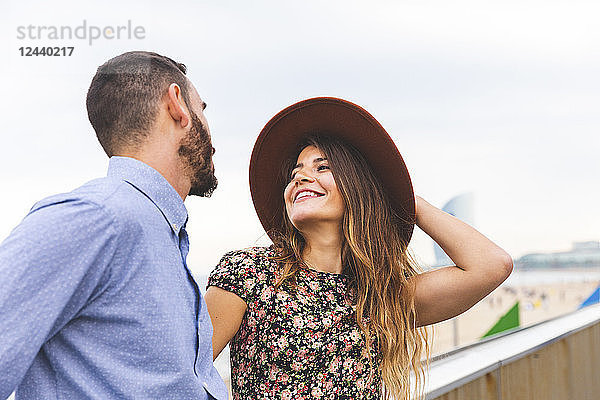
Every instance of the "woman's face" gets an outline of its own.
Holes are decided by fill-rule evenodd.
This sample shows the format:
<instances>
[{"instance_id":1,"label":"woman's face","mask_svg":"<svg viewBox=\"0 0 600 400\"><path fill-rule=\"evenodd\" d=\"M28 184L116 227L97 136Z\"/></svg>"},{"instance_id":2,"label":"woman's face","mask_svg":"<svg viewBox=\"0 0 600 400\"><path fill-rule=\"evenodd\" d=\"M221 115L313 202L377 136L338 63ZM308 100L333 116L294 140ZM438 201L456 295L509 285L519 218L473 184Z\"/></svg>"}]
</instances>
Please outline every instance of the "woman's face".
<instances>
[{"instance_id":1,"label":"woman's face","mask_svg":"<svg viewBox=\"0 0 600 400\"><path fill-rule=\"evenodd\" d=\"M312 223L331 222L341 224L345 209L344 203L333 176L328 161L318 148L312 145L303 149L299 155L294 169L291 174L289 182L284 192L284 199L288 217L295 227L301 231Z\"/></svg>"}]
</instances>

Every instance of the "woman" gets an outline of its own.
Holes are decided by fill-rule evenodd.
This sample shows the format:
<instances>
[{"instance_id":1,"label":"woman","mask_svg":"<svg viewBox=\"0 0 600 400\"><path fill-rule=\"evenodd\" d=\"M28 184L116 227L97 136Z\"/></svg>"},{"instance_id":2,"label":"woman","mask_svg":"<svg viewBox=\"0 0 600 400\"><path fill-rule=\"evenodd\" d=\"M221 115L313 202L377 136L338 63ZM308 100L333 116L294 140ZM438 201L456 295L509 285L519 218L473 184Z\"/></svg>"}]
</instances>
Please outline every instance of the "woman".
<instances>
[{"instance_id":1,"label":"woman","mask_svg":"<svg viewBox=\"0 0 600 400\"><path fill-rule=\"evenodd\" d=\"M232 386L235 399L288 398L409 399L411 390L409 375L412 368L422 383L421 355L428 353L427 336L421 327L441 321L462 313L488 294L509 276L512 268L511 258L501 249L471 227L414 196L408 173L396 146L378 122L362 108L341 99L315 98L292 105L275 116L263 129L254 148L250 169L251 192L258 217L275 245L268 248L253 248L226 254L211 275L205 298L214 327L213 346L215 358L227 343L231 342ZM420 274L408 254L407 246L415 223L444 249L456 265Z\"/></svg>"}]
</instances>

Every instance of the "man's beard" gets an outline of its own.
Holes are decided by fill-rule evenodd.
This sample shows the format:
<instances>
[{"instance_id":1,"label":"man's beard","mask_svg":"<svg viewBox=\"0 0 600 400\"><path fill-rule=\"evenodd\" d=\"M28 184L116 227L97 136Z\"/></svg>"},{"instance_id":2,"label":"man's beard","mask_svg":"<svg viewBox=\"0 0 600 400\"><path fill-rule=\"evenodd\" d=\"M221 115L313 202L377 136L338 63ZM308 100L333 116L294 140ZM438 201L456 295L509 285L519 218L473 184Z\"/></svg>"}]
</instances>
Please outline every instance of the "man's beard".
<instances>
[{"instance_id":1,"label":"man's beard","mask_svg":"<svg viewBox=\"0 0 600 400\"><path fill-rule=\"evenodd\" d=\"M217 179L214 174L214 167L212 161L212 156L214 152L209 134L195 113L191 112L191 127L187 135L181 141L178 153L185 166L186 171L189 175L191 180L191 187L188 194L203 197L210 197L216 188L218 183Z\"/></svg>"}]
</instances>

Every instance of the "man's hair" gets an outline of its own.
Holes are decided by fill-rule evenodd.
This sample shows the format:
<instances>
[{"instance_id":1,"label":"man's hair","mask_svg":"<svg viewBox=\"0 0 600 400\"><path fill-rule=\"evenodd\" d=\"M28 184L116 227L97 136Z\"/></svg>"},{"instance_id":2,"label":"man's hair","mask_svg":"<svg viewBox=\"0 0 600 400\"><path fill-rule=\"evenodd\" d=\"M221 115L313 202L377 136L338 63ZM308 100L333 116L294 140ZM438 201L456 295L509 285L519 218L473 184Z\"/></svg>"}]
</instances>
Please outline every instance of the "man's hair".
<instances>
[{"instance_id":1,"label":"man's hair","mask_svg":"<svg viewBox=\"0 0 600 400\"><path fill-rule=\"evenodd\" d=\"M186 66L169 58L152 52L136 51L125 53L111 59L99 67L88 90L86 102L88 117L105 152L110 157L124 149L137 149L146 137L149 130L155 122L161 100L166 93L170 84L175 83L180 86L186 106L190 107L190 85L185 75L187 70Z\"/></svg>"}]
</instances>

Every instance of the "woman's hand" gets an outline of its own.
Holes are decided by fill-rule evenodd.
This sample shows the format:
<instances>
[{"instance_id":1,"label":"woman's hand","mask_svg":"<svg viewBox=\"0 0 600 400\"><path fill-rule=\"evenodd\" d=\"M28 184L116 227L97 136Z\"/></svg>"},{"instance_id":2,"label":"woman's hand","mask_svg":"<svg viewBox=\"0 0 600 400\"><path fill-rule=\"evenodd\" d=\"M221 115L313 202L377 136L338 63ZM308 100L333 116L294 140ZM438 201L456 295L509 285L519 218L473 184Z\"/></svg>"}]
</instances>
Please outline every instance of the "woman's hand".
<instances>
[{"instance_id":1,"label":"woman's hand","mask_svg":"<svg viewBox=\"0 0 600 400\"><path fill-rule=\"evenodd\" d=\"M441 268L418 275L414 278L415 290L415 304L418 326L428 325L451 318L467 310L483 298L498 286L510 275L513 266L512 259L507 253L469 225L433 206L420 197L416 195L416 225L430 236L446 253L456 265Z\"/></svg>"}]
</instances>

